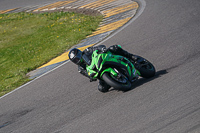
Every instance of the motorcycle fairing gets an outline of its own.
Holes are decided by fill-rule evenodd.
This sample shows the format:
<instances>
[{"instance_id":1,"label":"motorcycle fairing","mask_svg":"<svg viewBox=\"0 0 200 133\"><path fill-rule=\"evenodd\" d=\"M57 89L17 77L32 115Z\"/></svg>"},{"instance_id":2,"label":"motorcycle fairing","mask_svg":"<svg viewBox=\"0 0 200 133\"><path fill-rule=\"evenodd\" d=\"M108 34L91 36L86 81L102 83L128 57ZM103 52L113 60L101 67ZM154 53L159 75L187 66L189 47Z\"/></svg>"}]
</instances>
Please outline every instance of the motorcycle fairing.
<instances>
[{"instance_id":1,"label":"motorcycle fairing","mask_svg":"<svg viewBox=\"0 0 200 133\"><path fill-rule=\"evenodd\" d=\"M114 69L114 68L123 69L126 73L126 74L130 80L134 77L134 73L136 73L140 75L139 73L140 72L136 70L134 66L129 60L122 56L118 55L114 55L110 52L109 51L106 53L98 53L98 50L97 50L93 52L92 57L92 61L90 65L87 65L86 70L87 68L88 75L92 76L94 78L101 78L104 73L107 72L111 73L113 76L117 76L118 74Z\"/></svg>"}]
</instances>

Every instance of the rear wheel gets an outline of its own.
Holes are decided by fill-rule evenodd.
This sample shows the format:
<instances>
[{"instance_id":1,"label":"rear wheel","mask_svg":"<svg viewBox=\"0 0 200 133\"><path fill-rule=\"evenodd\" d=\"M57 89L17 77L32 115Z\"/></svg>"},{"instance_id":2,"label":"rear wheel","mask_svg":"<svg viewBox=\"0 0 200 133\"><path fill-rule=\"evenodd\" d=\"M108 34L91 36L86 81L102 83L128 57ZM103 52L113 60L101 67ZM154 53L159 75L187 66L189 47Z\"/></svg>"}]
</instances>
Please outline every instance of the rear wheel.
<instances>
[{"instance_id":1,"label":"rear wheel","mask_svg":"<svg viewBox=\"0 0 200 133\"><path fill-rule=\"evenodd\" d=\"M125 91L129 90L131 88L131 84L129 80L124 76L122 76L119 78L115 77L109 73L104 73L102 76L103 80L109 85L115 88L116 89L120 90Z\"/></svg>"},{"instance_id":2,"label":"rear wheel","mask_svg":"<svg viewBox=\"0 0 200 133\"><path fill-rule=\"evenodd\" d=\"M155 68L153 64L147 60L141 57L140 56L138 62L135 66L136 68L140 73L141 75L139 76L146 78L150 78L154 76L155 76L155 72L156 72Z\"/></svg>"}]
</instances>

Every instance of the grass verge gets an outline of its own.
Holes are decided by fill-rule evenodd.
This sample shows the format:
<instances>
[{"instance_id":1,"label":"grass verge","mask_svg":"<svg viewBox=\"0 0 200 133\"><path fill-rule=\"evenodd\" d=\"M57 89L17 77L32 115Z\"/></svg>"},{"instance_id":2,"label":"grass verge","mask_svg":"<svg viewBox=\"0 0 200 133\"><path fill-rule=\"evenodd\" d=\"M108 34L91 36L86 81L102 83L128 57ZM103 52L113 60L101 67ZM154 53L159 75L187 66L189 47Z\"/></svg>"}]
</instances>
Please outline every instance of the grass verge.
<instances>
[{"instance_id":1,"label":"grass verge","mask_svg":"<svg viewBox=\"0 0 200 133\"><path fill-rule=\"evenodd\" d=\"M29 81L28 77L25 76L28 72L37 68L51 59L59 55L68 49L72 46L78 43L89 35L96 30L99 24L103 18L102 16L90 16L81 14L65 12L55 12L51 13L40 13L42 14L24 13L0 14L0 97L25 83Z\"/></svg>"}]
</instances>

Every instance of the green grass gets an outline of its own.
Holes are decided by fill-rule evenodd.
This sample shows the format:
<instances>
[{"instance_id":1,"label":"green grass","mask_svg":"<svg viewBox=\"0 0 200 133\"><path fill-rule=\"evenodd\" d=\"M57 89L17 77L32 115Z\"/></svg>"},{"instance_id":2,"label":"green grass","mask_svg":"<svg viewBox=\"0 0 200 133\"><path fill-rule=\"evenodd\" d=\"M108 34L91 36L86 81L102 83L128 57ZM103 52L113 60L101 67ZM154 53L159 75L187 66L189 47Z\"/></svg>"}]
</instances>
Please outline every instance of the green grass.
<instances>
[{"instance_id":1,"label":"green grass","mask_svg":"<svg viewBox=\"0 0 200 133\"><path fill-rule=\"evenodd\" d=\"M89 16L80 14L63 12L55 12L53 13L44 13L40 14L24 13L0 14L0 96L1 96L9 92L30 80L26 75L28 72L37 68L51 59L59 55L68 49L72 46L78 43L89 35L96 30L99 24L103 18L102 16Z\"/></svg>"}]
</instances>

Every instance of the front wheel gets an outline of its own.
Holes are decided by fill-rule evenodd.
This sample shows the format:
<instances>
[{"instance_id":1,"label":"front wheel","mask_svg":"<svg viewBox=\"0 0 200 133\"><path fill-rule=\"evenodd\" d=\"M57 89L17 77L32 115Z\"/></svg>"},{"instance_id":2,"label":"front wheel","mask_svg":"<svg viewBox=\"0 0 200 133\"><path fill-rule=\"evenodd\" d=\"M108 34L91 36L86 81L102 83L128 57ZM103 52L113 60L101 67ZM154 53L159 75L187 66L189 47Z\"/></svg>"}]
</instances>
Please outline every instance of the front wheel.
<instances>
[{"instance_id":1,"label":"front wheel","mask_svg":"<svg viewBox=\"0 0 200 133\"><path fill-rule=\"evenodd\" d=\"M104 73L102 76L103 80L109 85L115 88L116 89L123 90L121 91L126 91L130 89L131 88L131 84L129 80L128 80L124 77L120 77L122 78L118 79L110 74L111 73Z\"/></svg>"}]
</instances>

